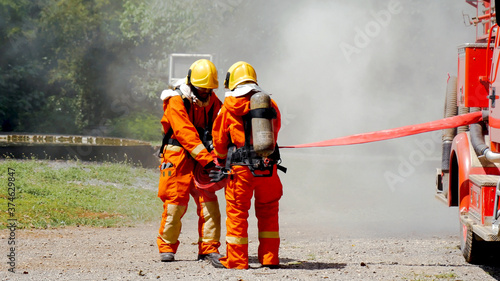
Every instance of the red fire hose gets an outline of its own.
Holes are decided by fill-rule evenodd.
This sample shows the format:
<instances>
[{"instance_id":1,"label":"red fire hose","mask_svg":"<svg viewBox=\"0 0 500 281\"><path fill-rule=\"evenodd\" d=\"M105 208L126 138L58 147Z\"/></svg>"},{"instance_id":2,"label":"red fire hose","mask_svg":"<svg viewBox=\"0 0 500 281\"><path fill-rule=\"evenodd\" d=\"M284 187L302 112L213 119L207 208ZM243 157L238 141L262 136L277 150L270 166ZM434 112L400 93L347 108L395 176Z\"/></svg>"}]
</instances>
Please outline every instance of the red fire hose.
<instances>
[{"instance_id":1,"label":"red fire hose","mask_svg":"<svg viewBox=\"0 0 500 281\"><path fill-rule=\"evenodd\" d=\"M194 181L197 187L211 192L214 192L224 188L227 183L227 179L223 179L222 181L216 182L211 182L211 178L209 176L210 169L204 169L197 161L193 172L194 177ZM214 152L212 151L211 153L217 166L220 166Z\"/></svg>"},{"instance_id":2,"label":"red fire hose","mask_svg":"<svg viewBox=\"0 0 500 281\"><path fill-rule=\"evenodd\" d=\"M475 112L471 113L455 116L433 121L415 125L411 125L385 130L366 133L336 138L324 141L304 144L296 145L280 146L280 148L296 148L319 147L334 146L358 144L385 140L397 138L428 132L462 126L480 122L482 119L482 112Z\"/></svg>"}]
</instances>

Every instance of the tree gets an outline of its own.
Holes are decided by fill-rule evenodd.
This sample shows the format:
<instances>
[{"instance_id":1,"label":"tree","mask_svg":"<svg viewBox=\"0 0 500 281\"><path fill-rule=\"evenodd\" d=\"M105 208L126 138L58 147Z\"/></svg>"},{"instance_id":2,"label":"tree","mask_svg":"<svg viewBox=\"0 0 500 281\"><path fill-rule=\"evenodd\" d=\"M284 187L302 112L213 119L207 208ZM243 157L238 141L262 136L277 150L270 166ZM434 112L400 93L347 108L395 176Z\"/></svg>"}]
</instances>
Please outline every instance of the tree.
<instances>
[{"instance_id":1,"label":"tree","mask_svg":"<svg viewBox=\"0 0 500 281\"><path fill-rule=\"evenodd\" d=\"M30 1L16 1L4 0L0 2L0 54L0 93L0 127L2 131L14 131L22 122L22 120L28 116L30 112L38 111L45 103L45 99L43 77L43 70L37 48L34 48L32 44L35 40L36 22L31 19L31 15L38 13L38 6Z\"/></svg>"},{"instance_id":2,"label":"tree","mask_svg":"<svg viewBox=\"0 0 500 281\"><path fill-rule=\"evenodd\" d=\"M167 87L168 68L168 54L175 52L196 52L201 42L209 40L222 24L224 18L218 11L220 4L199 0L176 1L146 0L53 0L28 1L0 0L0 50L3 54L0 58L0 123L2 131L15 131L106 135L117 131L108 127L129 116L135 120L154 120L142 114L161 116L161 101L157 98L161 90ZM132 116L144 116L138 119Z\"/></svg>"}]
</instances>

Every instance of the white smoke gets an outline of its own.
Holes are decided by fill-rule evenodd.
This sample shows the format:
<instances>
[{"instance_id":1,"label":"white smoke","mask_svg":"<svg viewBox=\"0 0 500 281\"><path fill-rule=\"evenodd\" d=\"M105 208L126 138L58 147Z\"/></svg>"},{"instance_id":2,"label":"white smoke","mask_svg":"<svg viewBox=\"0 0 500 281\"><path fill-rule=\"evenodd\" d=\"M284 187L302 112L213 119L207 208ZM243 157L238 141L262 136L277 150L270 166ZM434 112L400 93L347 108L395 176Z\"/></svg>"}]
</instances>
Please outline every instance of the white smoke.
<instances>
[{"instance_id":1,"label":"white smoke","mask_svg":"<svg viewBox=\"0 0 500 281\"><path fill-rule=\"evenodd\" d=\"M443 117L444 96L448 74L457 75L457 45L475 41L475 28L465 26L461 12L475 15L475 9L463 1L413 1L407 0L373 1L354 1L295 1L287 2L269 1L261 5L247 5L249 11L225 30L220 49L212 46L214 52L220 52L222 73L236 60L246 60L255 67L261 87L271 93L281 109L283 121L279 144L286 145L314 142L354 134L437 120ZM435 171L440 165L441 146L439 132L374 143L352 146L310 149L282 149L283 164L289 168L288 174L279 173L284 185L284 196L281 202L281 223L313 226L317 229L338 233L345 232L375 235L435 234L440 233L457 234L457 208L449 208L434 199ZM244 30L246 36L235 36L236 30ZM397 181L388 181L387 175L397 175ZM268 35L262 35L263 26L267 26ZM243 43L233 38L248 38Z\"/></svg>"}]
</instances>

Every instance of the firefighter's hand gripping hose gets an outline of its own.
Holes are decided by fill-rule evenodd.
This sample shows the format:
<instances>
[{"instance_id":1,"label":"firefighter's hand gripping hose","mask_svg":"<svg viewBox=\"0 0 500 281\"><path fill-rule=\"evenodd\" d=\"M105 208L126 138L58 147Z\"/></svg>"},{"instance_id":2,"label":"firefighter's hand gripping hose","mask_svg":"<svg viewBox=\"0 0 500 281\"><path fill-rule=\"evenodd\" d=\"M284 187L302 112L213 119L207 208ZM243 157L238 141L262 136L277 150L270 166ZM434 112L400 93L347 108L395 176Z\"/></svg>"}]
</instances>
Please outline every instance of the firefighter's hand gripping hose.
<instances>
[{"instance_id":1,"label":"firefighter's hand gripping hose","mask_svg":"<svg viewBox=\"0 0 500 281\"><path fill-rule=\"evenodd\" d=\"M385 140L397 138L428 132L473 124L482 121L482 112L475 112L451 117L415 125L411 125L385 130L359 134L337 138L319 142L296 145L280 146L280 148L296 148L319 147L336 146L358 144Z\"/></svg>"},{"instance_id":2,"label":"firefighter's hand gripping hose","mask_svg":"<svg viewBox=\"0 0 500 281\"><path fill-rule=\"evenodd\" d=\"M218 182L224 179L229 175L229 171L227 171L224 167L218 166L216 166L215 169L210 170L209 174L210 180L211 178L210 182Z\"/></svg>"}]
</instances>

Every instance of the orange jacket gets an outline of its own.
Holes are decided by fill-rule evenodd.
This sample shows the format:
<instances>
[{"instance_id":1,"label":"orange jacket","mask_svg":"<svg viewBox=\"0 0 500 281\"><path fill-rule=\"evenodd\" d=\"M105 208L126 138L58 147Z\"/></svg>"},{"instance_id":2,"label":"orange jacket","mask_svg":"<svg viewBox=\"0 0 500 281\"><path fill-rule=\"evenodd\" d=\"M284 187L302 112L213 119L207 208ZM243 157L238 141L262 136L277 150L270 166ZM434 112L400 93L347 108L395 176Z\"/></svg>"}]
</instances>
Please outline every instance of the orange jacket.
<instances>
[{"instance_id":1,"label":"orange jacket","mask_svg":"<svg viewBox=\"0 0 500 281\"><path fill-rule=\"evenodd\" d=\"M214 121L221 107L221 102L216 95L212 92L209 105L205 107L201 107L192 102L190 106L189 112L187 112L184 102L181 96L174 96L165 101L163 106L164 110L164 114L161 121L165 134L171 128L173 131L171 138L179 141L183 148L188 151L191 156L203 166L204 166L213 161L213 157L204 146L196 129L197 128L206 128L207 124L210 120ZM208 116L211 111L212 116Z\"/></svg>"},{"instance_id":2,"label":"orange jacket","mask_svg":"<svg viewBox=\"0 0 500 281\"><path fill-rule=\"evenodd\" d=\"M219 114L215 120L212 133L213 135L214 151L218 158L223 159L227 157L228 146L231 142L235 144L237 148L244 146L245 142L245 135L242 115L243 116L248 113L250 109L250 100L251 94L247 94L239 97L227 96L225 99ZM277 113L277 118L272 120L275 140L278 140L278 135L281 125L281 116L277 105L273 99L272 101L272 105L275 109Z\"/></svg>"}]
</instances>

